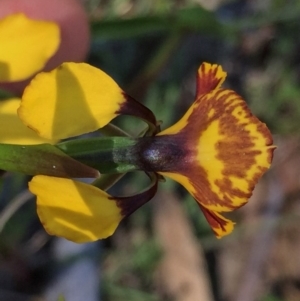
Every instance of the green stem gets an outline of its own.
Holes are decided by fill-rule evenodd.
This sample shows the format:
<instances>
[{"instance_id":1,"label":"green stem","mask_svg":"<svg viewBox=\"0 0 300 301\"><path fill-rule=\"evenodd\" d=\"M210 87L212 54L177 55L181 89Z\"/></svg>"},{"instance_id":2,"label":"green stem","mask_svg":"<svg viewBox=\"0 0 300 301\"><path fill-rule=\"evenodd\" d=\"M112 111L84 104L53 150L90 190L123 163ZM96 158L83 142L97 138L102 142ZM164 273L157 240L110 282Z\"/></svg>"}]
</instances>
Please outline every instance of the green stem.
<instances>
[{"instance_id":1,"label":"green stem","mask_svg":"<svg viewBox=\"0 0 300 301\"><path fill-rule=\"evenodd\" d=\"M63 142L57 145L57 147L71 157L85 164L97 169L102 173L123 173L138 169L132 156L134 146L137 142L136 139L127 137L103 137L99 138L81 139Z\"/></svg>"}]
</instances>

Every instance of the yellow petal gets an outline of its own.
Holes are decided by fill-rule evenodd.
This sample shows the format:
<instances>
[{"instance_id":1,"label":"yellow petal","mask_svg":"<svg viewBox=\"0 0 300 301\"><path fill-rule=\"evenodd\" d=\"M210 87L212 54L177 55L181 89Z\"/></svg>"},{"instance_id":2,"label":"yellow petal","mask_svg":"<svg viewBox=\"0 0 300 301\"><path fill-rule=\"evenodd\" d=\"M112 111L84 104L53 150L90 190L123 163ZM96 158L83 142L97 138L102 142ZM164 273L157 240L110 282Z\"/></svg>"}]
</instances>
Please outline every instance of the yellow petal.
<instances>
[{"instance_id":1,"label":"yellow petal","mask_svg":"<svg viewBox=\"0 0 300 301\"><path fill-rule=\"evenodd\" d=\"M42 138L38 136L35 132L28 128L22 123L17 114L17 110L20 104L20 99L16 98L11 98L13 99L8 99L0 102L0 125L1 123L0 132L0 143L17 144L24 144L31 145L29 144L51 143L55 143L55 141Z\"/></svg>"},{"instance_id":2,"label":"yellow petal","mask_svg":"<svg viewBox=\"0 0 300 301\"><path fill-rule=\"evenodd\" d=\"M35 131L41 136L50 139L61 139L70 137L97 130L105 125L118 115L122 105L127 101L126 97L121 89L110 76L98 69L83 63L64 63L58 68L48 73L41 73L36 76L25 90L22 99L21 107L17 112L24 123Z\"/></svg>"},{"instance_id":3,"label":"yellow petal","mask_svg":"<svg viewBox=\"0 0 300 301\"><path fill-rule=\"evenodd\" d=\"M37 212L42 224L49 234L59 236L78 243L93 241L110 236L114 233L118 225L123 217L120 209L115 201L105 192L91 185L67 179L44 176L34 176L29 185L30 191L37 196Z\"/></svg>"},{"instance_id":4,"label":"yellow petal","mask_svg":"<svg viewBox=\"0 0 300 301\"><path fill-rule=\"evenodd\" d=\"M200 205L200 207L204 215L212 229L218 239L229 234L233 231L234 225L235 223L225 218L221 215L216 212L211 211Z\"/></svg>"},{"instance_id":5,"label":"yellow petal","mask_svg":"<svg viewBox=\"0 0 300 301\"><path fill-rule=\"evenodd\" d=\"M162 139L165 134L173 145L180 145L180 149L184 156L178 159L176 164L172 164L174 169L162 170L161 174L169 177L181 183L194 197L204 207L215 212L231 211L245 204L251 195L255 185L259 179L270 166L272 159L274 147L272 143L272 137L266 125L253 116L244 101L234 92L230 90L216 89L198 99L179 122L175 125L159 134Z\"/></svg>"},{"instance_id":6,"label":"yellow petal","mask_svg":"<svg viewBox=\"0 0 300 301\"><path fill-rule=\"evenodd\" d=\"M32 20L21 14L14 14L0 20L0 81L4 82L9 81L17 81L25 79L42 69L46 63L53 55L57 51L60 41L60 33L58 25L52 22Z\"/></svg>"},{"instance_id":7,"label":"yellow petal","mask_svg":"<svg viewBox=\"0 0 300 301\"><path fill-rule=\"evenodd\" d=\"M196 94L196 98L197 98L202 95L211 92L212 90L220 88L226 77L227 73L223 70L221 66L216 64L202 63L198 70L198 72Z\"/></svg>"}]
</instances>

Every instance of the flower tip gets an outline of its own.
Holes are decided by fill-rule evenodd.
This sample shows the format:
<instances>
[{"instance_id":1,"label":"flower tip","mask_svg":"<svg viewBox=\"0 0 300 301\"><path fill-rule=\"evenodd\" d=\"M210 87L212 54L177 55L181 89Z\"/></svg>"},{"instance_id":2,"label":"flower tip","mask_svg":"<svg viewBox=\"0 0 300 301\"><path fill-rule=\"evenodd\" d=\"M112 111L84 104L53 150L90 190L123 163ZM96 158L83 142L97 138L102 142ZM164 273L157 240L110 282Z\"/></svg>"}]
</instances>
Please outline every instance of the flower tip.
<instances>
[{"instance_id":1,"label":"flower tip","mask_svg":"<svg viewBox=\"0 0 300 301\"><path fill-rule=\"evenodd\" d=\"M200 66L198 70L197 87L197 97L204 94L211 92L213 90L220 88L223 82L225 81L227 74L220 65L207 63L208 62L203 62Z\"/></svg>"},{"instance_id":2,"label":"flower tip","mask_svg":"<svg viewBox=\"0 0 300 301\"><path fill-rule=\"evenodd\" d=\"M219 214L219 213L208 209L199 204L199 206L203 213L207 221L211 227L217 239L218 238L219 239L225 236L230 234L233 231L235 223Z\"/></svg>"},{"instance_id":3,"label":"flower tip","mask_svg":"<svg viewBox=\"0 0 300 301\"><path fill-rule=\"evenodd\" d=\"M231 221L227 221L229 222L224 226L217 229L213 229L215 235L217 239L219 239L223 238L223 237L228 235L231 234L234 228L235 223Z\"/></svg>"}]
</instances>

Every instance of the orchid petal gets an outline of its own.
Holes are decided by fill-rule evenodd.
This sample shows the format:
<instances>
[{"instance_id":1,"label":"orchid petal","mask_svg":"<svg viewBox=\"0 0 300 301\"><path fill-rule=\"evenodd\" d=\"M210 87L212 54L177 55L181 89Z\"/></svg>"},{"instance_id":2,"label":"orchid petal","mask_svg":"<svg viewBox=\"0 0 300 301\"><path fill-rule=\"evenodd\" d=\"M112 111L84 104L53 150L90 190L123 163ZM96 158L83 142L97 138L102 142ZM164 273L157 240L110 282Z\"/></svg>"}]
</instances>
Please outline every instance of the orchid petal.
<instances>
[{"instance_id":1,"label":"orchid petal","mask_svg":"<svg viewBox=\"0 0 300 301\"><path fill-rule=\"evenodd\" d=\"M0 143L17 144L25 144L27 145L45 143L54 143L57 141L45 139L40 137L33 131L25 126L19 118L17 114L17 110L20 104L20 99L16 98L9 99L0 101L0 118L1 122L0 133Z\"/></svg>"},{"instance_id":2,"label":"orchid petal","mask_svg":"<svg viewBox=\"0 0 300 301\"><path fill-rule=\"evenodd\" d=\"M61 139L75 136L94 131L108 124L112 119L121 114L125 114L132 115L147 119L150 118L150 122L155 123L155 118L151 111L124 93L114 80L108 75L101 70L84 63L64 63L59 67L48 73L41 73L36 76L27 87L24 92L21 105L18 113L24 124L36 131L39 136L51 139Z\"/></svg>"},{"instance_id":3,"label":"orchid petal","mask_svg":"<svg viewBox=\"0 0 300 301\"><path fill-rule=\"evenodd\" d=\"M58 25L52 22L47 21L33 20L29 19L22 13L11 15L1 20L0 21L0 41L1 45L0 50L0 81L4 82L13 81L19 81L27 78L42 69L48 61L58 49L60 41L60 31Z\"/></svg>"},{"instance_id":4,"label":"orchid petal","mask_svg":"<svg viewBox=\"0 0 300 301\"><path fill-rule=\"evenodd\" d=\"M44 176L34 176L29 185L29 190L37 196L37 212L42 224L49 234L63 237L69 240L80 243L96 240L107 237L113 234L123 217L120 209L112 197L105 192L91 185L67 179Z\"/></svg>"},{"instance_id":5,"label":"orchid petal","mask_svg":"<svg viewBox=\"0 0 300 301\"><path fill-rule=\"evenodd\" d=\"M157 178L153 177L150 187L141 192L131 196L125 197L115 197L111 196L104 191L94 186L73 180L39 175L34 177L29 184L29 190L37 196L37 213L45 229L49 234L63 237L69 240L79 243L93 241L111 236L115 231L122 219L130 215L147 202L153 197L157 190Z\"/></svg>"}]
</instances>

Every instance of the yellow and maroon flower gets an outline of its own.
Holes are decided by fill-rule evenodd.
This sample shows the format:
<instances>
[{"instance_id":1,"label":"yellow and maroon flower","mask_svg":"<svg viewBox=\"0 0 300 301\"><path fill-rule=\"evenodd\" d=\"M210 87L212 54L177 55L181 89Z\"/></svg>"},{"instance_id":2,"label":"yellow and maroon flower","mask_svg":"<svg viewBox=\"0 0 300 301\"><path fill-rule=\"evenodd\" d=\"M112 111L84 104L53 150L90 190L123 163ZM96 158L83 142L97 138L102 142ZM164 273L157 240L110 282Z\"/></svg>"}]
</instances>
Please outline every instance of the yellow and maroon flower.
<instances>
[{"instance_id":1,"label":"yellow and maroon flower","mask_svg":"<svg viewBox=\"0 0 300 301\"><path fill-rule=\"evenodd\" d=\"M127 95L120 88L107 74L89 65L68 63L49 73L40 73L25 91L19 113L23 122L43 137L61 139L92 131L104 126L119 114L129 114L146 120L151 127L146 136L126 140L127 145L109 155L105 154L103 163L106 167L110 164L121 167L124 162L133 170L143 170L154 177L151 187L144 194L140 194L137 201L129 197L122 203L98 188L71 180L45 176L35 176L29 186L30 190L37 195L38 212L41 220L48 232L78 242L103 238L112 234L122 218L135 210L154 195L157 185L157 174L171 178L183 185L196 200L213 230L218 238L228 234L232 231L234 223L223 217L221 213L235 210L247 202L258 180L270 166L274 148L271 135L267 127L252 114L243 99L233 91L221 88L226 76L221 66L204 63L199 68L197 82L196 100L182 118L174 125L160 132L153 114L147 109ZM88 164L90 159L75 156L78 161ZM100 161L94 166L99 166L99 171L103 172ZM120 168L110 172L125 172ZM44 111L50 112L48 116L43 115ZM72 157L72 152L65 151ZM114 139L115 146L119 140Z\"/></svg>"},{"instance_id":2,"label":"yellow and maroon flower","mask_svg":"<svg viewBox=\"0 0 300 301\"><path fill-rule=\"evenodd\" d=\"M143 160L146 164L142 168L146 170L155 171L178 182L184 186L196 200L218 238L231 232L233 228L233 223L218 213L232 211L244 205L251 195L255 185L263 173L270 167L274 148L271 135L266 125L262 123L251 113L244 100L232 90L220 88L221 83L225 80L226 74L220 66L203 63L199 69L196 100L183 117L177 123L153 137L149 143L142 139L140 141L141 148L145 148ZM146 143L146 147L142 146Z\"/></svg>"}]
</instances>

